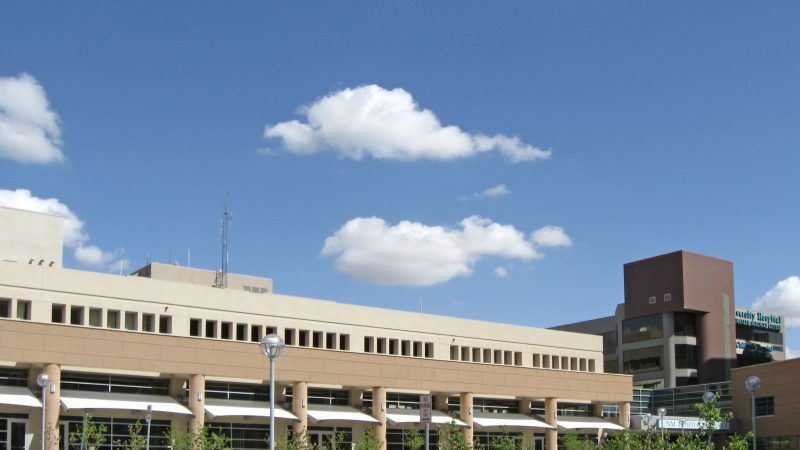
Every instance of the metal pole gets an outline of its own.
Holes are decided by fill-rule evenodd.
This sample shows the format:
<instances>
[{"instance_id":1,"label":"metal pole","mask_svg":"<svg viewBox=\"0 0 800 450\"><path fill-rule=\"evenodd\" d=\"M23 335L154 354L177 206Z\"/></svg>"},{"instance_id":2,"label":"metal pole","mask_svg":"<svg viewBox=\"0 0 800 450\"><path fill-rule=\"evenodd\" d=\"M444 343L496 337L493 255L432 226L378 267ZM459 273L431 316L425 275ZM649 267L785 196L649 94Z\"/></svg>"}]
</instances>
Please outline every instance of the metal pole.
<instances>
[{"instance_id":1,"label":"metal pole","mask_svg":"<svg viewBox=\"0 0 800 450\"><path fill-rule=\"evenodd\" d=\"M83 450L85 447L86 434L86 430L88 423L88 413L85 413L84 416L83 420L82 431L81 450Z\"/></svg>"},{"instance_id":2,"label":"metal pole","mask_svg":"<svg viewBox=\"0 0 800 450\"><path fill-rule=\"evenodd\" d=\"M150 450L150 439L151 425L151 421L150 417L147 417L147 427L146 436L147 434L146 441L146 450Z\"/></svg>"},{"instance_id":3,"label":"metal pole","mask_svg":"<svg viewBox=\"0 0 800 450\"><path fill-rule=\"evenodd\" d=\"M270 441L270 450L275 450L275 369L274 358L270 357L270 390L269 394L270 408L270 421L269 425Z\"/></svg>"},{"instance_id":4,"label":"metal pole","mask_svg":"<svg viewBox=\"0 0 800 450\"><path fill-rule=\"evenodd\" d=\"M756 426L755 403L755 392L751 391L751 408L752 430L752 441L753 447L752 445L753 450L756 450L757 447L756 442Z\"/></svg>"},{"instance_id":5,"label":"metal pole","mask_svg":"<svg viewBox=\"0 0 800 450\"><path fill-rule=\"evenodd\" d=\"M430 438L430 424L426 422L425 425L425 450L429 450Z\"/></svg>"},{"instance_id":6,"label":"metal pole","mask_svg":"<svg viewBox=\"0 0 800 450\"><path fill-rule=\"evenodd\" d=\"M48 386L47 382L42 388L42 413L41 436L41 450L45 450L46 430L46 391Z\"/></svg>"}]
</instances>

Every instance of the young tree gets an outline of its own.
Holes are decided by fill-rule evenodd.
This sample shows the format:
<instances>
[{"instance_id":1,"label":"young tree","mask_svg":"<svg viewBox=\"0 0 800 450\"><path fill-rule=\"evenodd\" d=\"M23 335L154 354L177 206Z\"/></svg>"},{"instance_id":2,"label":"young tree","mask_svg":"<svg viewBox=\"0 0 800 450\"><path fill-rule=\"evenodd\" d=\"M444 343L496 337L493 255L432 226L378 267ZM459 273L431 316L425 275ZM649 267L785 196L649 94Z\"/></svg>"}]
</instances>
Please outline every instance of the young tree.
<instances>
[{"instance_id":1,"label":"young tree","mask_svg":"<svg viewBox=\"0 0 800 450\"><path fill-rule=\"evenodd\" d=\"M128 426L129 436L128 440L118 440L115 442L115 446L121 447L125 450L144 450L146 447L146 436L142 435L142 427L140 421L137 420L136 422Z\"/></svg>"},{"instance_id":2,"label":"young tree","mask_svg":"<svg viewBox=\"0 0 800 450\"><path fill-rule=\"evenodd\" d=\"M69 433L68 440L72 448L92 450L96 449L106 443L108 429L106 425L95 423L91 415L87 415L85 430L82 423L76 431Z\"/></svg>"},{"instance_id":3,"label":"young tree","mask_svg":"<svg viewBox=\"0 0 800 450\"><path fill-rule=\"evenodd\" d=\"M356 442L354 446L355 450L376 450L380 449L383 443L377 436L373 428L371 427L366 427L360 439Z\"/></svg>"},{"instance_id":4,"label":"young tree","mask_svg":"<svg viewBox=\"0 0 800 450\"><path fill-rule=\"evenodd\" d=\"M425 439L423 434L419 430L415 428L404 430L403 435L403 445L411 450L418 450L423 447L425 443Z\"/></svg>"},{"instance_id":5,"label":"young tree","mask_svg":"<svg viewBox=\"0 0 800 450\"><path fill-rule=\"evenodd\" d=\"M489 440L489 450L518 450L518 446L514 439L507 431L505 427L501 427L500 434L499 436L493 437Z\"/></svg>"},{"instance_id":6,"label":"young tree","mask_svg":"<svg viewBox=\"0 0 800 450\"><path fill-rule=\"evenodd\" d=\"M469 442L461 431L459 426L455 422L451 422L439 427L439 447L443 450L472 450L472 443Z\"/></svg>"}]
</instances>

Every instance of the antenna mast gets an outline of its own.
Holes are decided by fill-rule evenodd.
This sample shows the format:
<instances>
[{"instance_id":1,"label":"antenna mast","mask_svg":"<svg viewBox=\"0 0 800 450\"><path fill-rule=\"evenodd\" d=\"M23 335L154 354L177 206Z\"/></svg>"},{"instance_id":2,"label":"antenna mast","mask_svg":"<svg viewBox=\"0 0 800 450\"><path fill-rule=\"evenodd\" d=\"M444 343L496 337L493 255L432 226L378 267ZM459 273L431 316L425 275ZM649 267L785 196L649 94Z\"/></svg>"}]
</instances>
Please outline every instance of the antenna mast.
<instances>
[{"instance_id":1,"label":"antenna mast","mask_svg":"<svg viewBox=\"0 0 800 450\"><path fill-rule=\"evenodd\" d=\"M221 223L221 268L217 273L215 278L214 287L221 288L227 288L228 259L228 242L229 228L232 215L228 208L227 200L226 200Z\"/></svg>"}]
</instances>

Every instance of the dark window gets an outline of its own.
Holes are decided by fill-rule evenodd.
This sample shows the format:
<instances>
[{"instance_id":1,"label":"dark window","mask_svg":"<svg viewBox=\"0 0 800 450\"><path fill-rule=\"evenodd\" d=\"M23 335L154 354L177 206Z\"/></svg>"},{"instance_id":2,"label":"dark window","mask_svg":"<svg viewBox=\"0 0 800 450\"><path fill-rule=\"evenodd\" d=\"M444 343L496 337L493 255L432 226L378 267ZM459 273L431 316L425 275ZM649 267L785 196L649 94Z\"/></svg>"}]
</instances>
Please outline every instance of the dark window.
<instances>
[{"instance_id":1,"label":"dark window","mask_svg":"<svg viewBox=\"0 0 800 450\"><path fill-rule=\"evenodd\" d=\"M755 413L756 417L767 416L771 416L775 414L774 407L774 399L773 395L768 397L761 397L755 399Z\"/></svg>"},{"instance_id":2,"label":"dark window","mask_svg":"<svg viewBox=\"0 0 800 450\"><path fill-rule=\"evenodd\" d=\"M434 356L434 344L430 342L426 342L428 343L425 343L425 358L433 358Z\"/></svg>"},{"instance_id":3,"label":"dark window","mask_svg":"<svg viewBox=\"0 0 800 450\"><path fill-rule=\"evenodd\" d=\"M377 353L385 354L386 352L386 338L377 338Z\"/></svg>"},{"instance_id":4,"label":"dark window","mask_svg":"<svg viewBox=\"0 0 800 450\"><path fill-rule=\"evenodd\" d=\"M216 338L217 336L217 322L215 321L210 320L206 320L205 325L205 337L210 338Z\"/></svg>"},{"instance_id":5,"label":"dark window","mask_svg":"<svg viewBox=\"0 0 800 450\"><path fill-rule=\"evenodd\" d=\"M221 330L220 335L222 339L232 339L232 330L233 324L229 322L222 322L221 325Z\"/></svg>"},{"instance_id":6,"label":"dark window","mask_svg":"<svg viewBox=\"0 0 800 450\"><path fill-rule=\"evenodd\" d=\"M106 327L118 329L120 326L120 311L108 310L106 317Z\"/></svg>"},{"instance_id":7,"label":"dark window","mask_svg":"<svg viewBox=\"0 0 800 450\"><path fill-rule=\"evenodd\" d=\"M618 345L617 332L616 330L608 332L602 334L603 340L603 354L614 354Z\"/></svg>"},{"instance_id":8,"label":"dark window","mask_svg":"<svg viewBox=\"0 0 800 450\"><path fill-rule=\"evenodd\" d=\"M320 331L314 331L312 334L312 346L315 348L322 348L323 333Z\"/></svg>"},{"instance_id":9,"label":"dark window","mask_svg":"<svg viewBox=\"0 0 800 450\"><path fill-rule=\"evenodd\" d=\"M336 333L326 333L325 336L326 341L325 346L326 349L336 349Z\"/></svg>"},{"instance_id":10,"label":"dark window","mask_svg":"<svg viewBox=\"0 0 800 450\"><path fill-rule=\"evenodd\" d=\"M697 369L697 349L695 345L683 344L675 344L675 367L678 369Z\"/></svg>"},{"instance_id":11,"label":"dark window","mask_svg":"<svg viewBox=\"0 0 800 450\"><path fill-rule=\"evenodd\" d=\"M295 330L290 328L286 328L284 334L284 339L285 345L295 345Z\"/></svg>"},{"instance_id":12,"label":"dark window","mask_svg":"<svg viewBox=\"0 0 800 450\"><path fill-rule=\"evenodd\" d=\"M54 323L65 323L65 305L53 304L51 311L51 321Z\"/></svg>"},{"instance_id":13,"label":"dark window","mask_svg":"<svg viewBox=\"0 0 800 450\"><path fill-rule=\"evenodd\" d=\"M258 325L251 325L251 329L250 338L251 342L260 342L262 338L262 327Z\"/></svg>"},{"instance_id":14,"label":"dark window","mask_svg":"<svg viewBox=\"0 0 800 450\"><path fill-rule=\"evenodd\" d=\"M309 346L309 337L310 331L308 330L299 330L299 341L298 345L300 346L307 347Z\"/></svg>"},{"instance_id":15,"label":"dark window","mask_svg":"<svg viewBox=\"0 0 800 450\"><path fill-rule=\"evenodd\" d=\"M694 313L678 312L674 312L674 334L677 336L696 336L696 317Z\"/></svg>"},{"instance_id":16,"label":"dark window","mask_svg":"<svg viewBox=\"0 0 800 450\"><path fill-rule=\"evenodd\" d=\"M172 332L171 327L171 316L168 316L162 315L160 316L159 317L159 333L165 334L169 334Z\"/></svg>"},{"instance_id":17,"label":"dark window","mask_svg":"<svg viewBox=\"0 0 800 450\"><path fill-rule=\"evenodd\" d=\"M89 308L89 325L95 327L102 327L102 309L98 308Z\"/></svg>"},{"instance_id":18,"label":"dark window","mask_svg":"<svg viewBox=\"0 0 800 450\"><path fill-rule=\"evenodd\" d=\"M603 368L605 373L617 373L619 372L618 367L618 361L616 360L605 360Z\"/></svg>"},{"instance_id":19,"label":"dark window","mask_svg":"<svg viewBox=\"0 0 800 450\"><path fill-rule=\"evenodd\" d=\"M366 336L364 339L364 352L366 352L370 353L374 352L374 337Z\"/></svg>"},{"instance_id":20,"label":"dark window","mask_svg":"<svg viewBox=\"0 0 800 450\"><path fill-rule=\"evenodd\" d=\"M155 314L142 314L142 331L149 332L155 332Z\"/></svg>"},{"instance_id":21,"label":"dark window","mask_svg":"<svg viewBox=\"0 0 800 450\"><path fill-rule=\"evenodd\" d=\"M190 319L190 336L194 336L196 337L200 336L201 320L202 319Z\"/></svg>"},{"instance_id":22,"label":"dark window","mask_svg":"<svg viewBox=\"0 0 800 450\"><path fill-rule=\"evenodd\" d=\"M645 372L656 371L663 369L663 347L652 347L626 351L623 352L623 371L627 374L632 374Z\"/></svg>"},{"instance_id":23,"label":"dark window","mask_svg":"<svg viewBox=\"0 0 800 450\"><path fill-rule=\"evenodd\" d=\"M783 345L783 335L779 332L761 329L739 324L736 324L736 338L741 340L752 341L781 345Z\"/></svg>"},{"instance_id":24,"label":"dark window","mask_svg":"<svg viewBox=\"0 0 800 450\"><path fill-rule=\"evenodd\" d=\"M675 382L677 387L695 385L699 382L698 381L697 377L676 377Z\"/></svg>"},{"instance_id":25,"label":"dark window","mask_svg":"<svg viewBox=\"0 0 800 450\"><path fill-rule=\"evenodd\" d=\"M84 308L80 306L72 306L70 309L70 324L77 325L83 325L83 318Z\"/></svg>"},{"instance_id":26,"label":"dark window","mask_svg":"<svg viewBox=\"0 0 800 450\"><path fill-rule=\"evenodd\" d=\"M350 350L350 346L349 335L347 334L340 334L339 337L339 349L342 350Z\"/></svg>"},{"instance_id":27,"label":"dark window","mask_svg":"<svg viewBox=\"0 0 800 450\"><path fill-rule=\"evenodd\" d=\"M236 327L236 340L241 341L245 341L247 338L247 324L237 324Z\"/></svg>"},{"instance_id":28,"label":"dark window","mask_svg":"<svg viewBox=\"0 0 800 450\"><path fill-rule=\"evenodd\" d=\"M658 338L663 337L663 322L661 313L649 316L633 319L623 320L623 343L629 343Z\"/></svg>"},{"instance_id":29,"label":"dark window","mask_svg":"<svg viewBox=\"0 0 800 450\"><path fill-rule=\"evenodd\" d=\"M3 318L9 318L10 316L11 303L11 299L3 298L4 299L0 299L0 317Z\"/></svg>"},{"instance_id":30,"label":"dark window","mask_svg":"<svg viewBox=\"0 0 800 450\"><path fill-rule=\"evenodd\" d=\"M27 320L31 320L31 301L17 300L17 319Z\"/></svg>"}]
</instances>

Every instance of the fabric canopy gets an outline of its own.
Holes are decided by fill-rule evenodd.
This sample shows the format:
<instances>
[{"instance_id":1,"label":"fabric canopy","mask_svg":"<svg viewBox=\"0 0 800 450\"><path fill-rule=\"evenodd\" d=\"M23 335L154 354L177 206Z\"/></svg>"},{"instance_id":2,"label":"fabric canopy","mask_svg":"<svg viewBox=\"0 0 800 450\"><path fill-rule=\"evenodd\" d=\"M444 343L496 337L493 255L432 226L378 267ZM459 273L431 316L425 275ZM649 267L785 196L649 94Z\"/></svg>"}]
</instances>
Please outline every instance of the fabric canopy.
<instances>
[{"instance_id":1,"label":"fabric canopy","mask_svg":"<svg viewBox=\"0 0 800 450\"><path fill-rule=\"evenodd\" d=\"M508 413L475 413L473 419L474 424L481 428L517 427L530 428L554 428L544 422L533 417L522 414Z\"/></svg>"},{"instance_id":2,"label":"fabric canopy","mask_svg":"<svg viewBox=\"0 0 800 450\"><path fill-rule=\"evenodd\" d=\"M307 414L314 422L333 421L365 422L374 423L380 423L377 419L353 407L332 405L322 405L310 404Z\"/></svg>"},{"instance_id":3,"label":"fabric canopy","mask_svg":"<svg viewBox=\"0 0 800 450\"><path fill-rule=\"evenodd\" d=\"M393 425L408 424L414 423L412 424L420 423L420 411L411 409L388 409L386 416L389 423ZM446 424L454 422L459 426L467 427L467 424L459 420L449 416L442 412L433 410L431 416L431 423L436 424Z\"/></svg>"},{"instance_id":4,"label":"fabric canopy","mask_svg":"<svg viewBox=\"0 0 800 450\"><path fill-rule=\"evenodd\" d=\"M270 417L270 412L269 403L265 402L259 402L235 400L207 399L205 406L205 411L211 418L224 417ZM281 408L275 407L275 418L280 419L299 420L295 415Z\"/></svg>"},{"instance_id":5,"label":"fabric canopy","mask_svg":"<svg viewBox=\"0 0 800 450\"><path fill-rule=\"evenodd\" d=\"M82 391L66 391L61 391L61 404L65 410L115 410L146 411L149 404L152 408L152 411L188 415L192 415L192 412L169 396L123 394L117 393Z\"/></svg>"},{"instance_id":6,"label":"fabric canopy","mask_svg":"<svg viewBox=\"0 0 800 450\"><path fill-rule=\"evenodd\" d=\"M603 419L599 417L589 416L561 416L557 417L558 428L575 430L580 429L595 429L618 430L624 430L625 428L615 423Z\"/></svg>"},{"instance_id":7,"label":"fabric canopy","mask_svg":"<svg viewBox=\"0 0 800 450\"><path fill-rule=\"evenodd\" d=\"M0 386L0 404L7 405L21 406L35 408L41 408L42 406L41 401L34 396L31 390L25 387L11 386Z\"/></svg>"}]
</instances>

